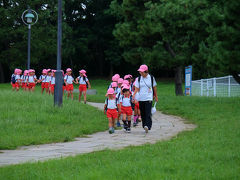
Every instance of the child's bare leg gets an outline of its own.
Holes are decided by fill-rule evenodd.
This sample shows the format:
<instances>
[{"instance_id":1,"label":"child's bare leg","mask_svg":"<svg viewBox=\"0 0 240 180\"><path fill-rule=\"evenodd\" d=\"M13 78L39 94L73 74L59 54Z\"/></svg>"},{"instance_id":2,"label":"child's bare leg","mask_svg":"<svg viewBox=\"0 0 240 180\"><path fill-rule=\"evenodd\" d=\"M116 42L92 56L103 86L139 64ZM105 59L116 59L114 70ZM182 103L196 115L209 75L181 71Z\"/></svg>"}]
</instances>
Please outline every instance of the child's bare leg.
<instances>
[{"instance_id":1,"label":"child's bare leg","mask_svg":"<svg viewBox=\"0 0 240 180\"><path fill-rule=\"evenodd\" d=\"M82 91L80 91L79 96L79 103L81 101Z\"/></svg>"},{"instance_id":2,"label":"child's bare leg","mask_svg":"<svg viewBox=\"0 0 240 180\"><path fill-rule=\"evenodd\" d=\"M84 98L84 102L86 105L86 91L83 91Z\"/></svg>"},{"instance_id":3,"label":"child's bare leg","mask_svg":"<svg viewBox=\"0 0 240 180\"><path fill-rule=\"evenodd\" d=\"M113 119L112 118L108 118L109 124L109 128L110 128L114 127L112 125Z\"/></svg>"}]
</instances>

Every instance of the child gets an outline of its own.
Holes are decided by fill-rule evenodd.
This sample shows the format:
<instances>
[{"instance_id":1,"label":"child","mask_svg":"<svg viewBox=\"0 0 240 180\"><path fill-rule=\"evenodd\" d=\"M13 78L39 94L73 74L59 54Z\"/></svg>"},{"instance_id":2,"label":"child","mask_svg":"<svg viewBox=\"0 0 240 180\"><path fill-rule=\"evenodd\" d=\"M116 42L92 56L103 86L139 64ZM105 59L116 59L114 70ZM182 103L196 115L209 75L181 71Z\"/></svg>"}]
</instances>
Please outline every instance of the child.
<instances>
[{"instance_id":1,"label":"child","mask_svg":"<svg viewBox=\"0 0 240 180\"><path fill-rule=\"evenodd\" d=\"M134 127L137 126L138 122L141 122L141 115L139 106L138 97L139 96L138 91L135 96L134 103L135 104L134 111L133 125ZM135 81L133 84L133 92L135 89Z\"/></svg>"},{"instance_id":2,"label":"child","mask_svg":"<svg viewBox=\"0 0 240 180\"><path fill-rule=\"evenodd\" d=\"M27 79L27 84L29 91L33 92L35 89L35 87L37 79L35 74L35 70L31 69L29 71L29 75Z\"/></svg>"},{"instance_id":3,"label":"child","mask_svg":"<svg viewBox=\"0 0 240 180\"><path fill-rule=\"evenodd\" d=\"M50 86L51 76L52 78L51 73L51 69L47 69L47 71L46 69L47 75L45 79L45 85L46 93L49 93L50 95Z\"/></svg>"},{"instance_id":4,"label":"child","mask_svg":"<svg viewBox=\"0 0 240 180\"><path fill-rule=\"evenodd\" d=\"M63 87L62 85L63 94L64 96L64 92L66 89L66 85L64 81L65 74L63 70L61 70L63 78Z\"/></svg>"},{"instance_id":5,"label":"child","mask_svg":"<svg viewBox=\"0 0 240 180\"><path fill-rule=\"evenodd\" d=\"M118 98L118 101L122 93L121 87L123 82L123 79L121 78L118 79L118 84L115 90L117 100ZM121 114L119 112L117 120L117 127L121 127L120 120L120 118Z\"/></svg>"},{"instance_id":6,"label":"child","mask_svg":"<svg viewBox=\"0 0 240 180\"><path fill-rule=\"evenodd\" d=\"M90 82L89 81L86 75L86 71L84 70L80 70L79 72L80 76L76 78L76 83L77 83L81 84L79 86L79 102L81 102L81 97L83 92L84 98L84 104L86 104L86 94L87 88L91 88Z\"/></svg>"},{"instance_id":7,"label":"child","mask_svg":"<svg viewBox=\"0 0 240 180\"><path fill-rule=\"evenodd\" d=\"M45 69L42 70L42 74L39 78L39 82L38 80L39 84L41 81L41 90L42 88L41 93L43 94L45 87L46 80L47 74L47 70Z\"/></svg>"},{"instance_id":8,"label":"child","mask_svg":"<svg viewBox=\"0 0 240 180\"><path fill-rule=\"evenodd\" d=\"M114 74L116 75L112 76L112 82L118 82L118 80L120 77L120 75L118 74ZM109 88L107 89L112 88L111 83L108 87Z\"/></svg>"},{"instance_id":9,"label":"child","mask_svg":"<svg viewBox=\"0 0 240 180\"><path fill-rule=\"evenodd\" d=\"M126 132L130 133L131 131L131 118L133 110L132 108L133 106L132 95L131 95L129 90L129 86L125 85L124 85L122 89L123 95L121 96L119 101L120 103L122 118L122 120L124 124L124 128L126 131ZM128 123L127 124L126 119L128 119Z\"/></svg>"},{"instance_id":10,"label":"child","mask_svg":"<svg viewBox=\"0 0 240 180\"><path fill-rule=\"evenodd\" d=\"M66 89L68 93L68 96L67 97L69 98L70 94L73 101L73 88L74 90L73 86L73 82L76 83L74 80L74 78L70 75L72 74L72 70L69 68L66 70L67 74L66 76L65 74L64 81L66 85Z\"/></svg>"},{"instance_id":11,"label":"child","mask_svg":"<svg viewBox=\"0 0 240 180\"><path fill-rule=\"evenodd\" d=\"M21 78L22 70L21 69L17 69L16 73L17 71L15 78L16 82L15 83L16 92L17 90L18 92L21 84Z\"/></svg>"},{"instance_id":12,"label":"child","mask_svg":"<svg viewBox=\"0 0 240 180\"><path fill-rule=\"evenodd\" d=\"M105 102L104 110L104 114L107 114L107 116L109 123L109 132L110 134L114 133L114 128L115 120L118 116L118 112L117 110L121 111L120 109L119 102L116 98L115 96L114 98L114 90L113 88L109 88L107 92L108 97Z\"/></svg>"},{"instance_id":13,"label":"child","mask_svg":"<svg viewBox=\"0 0 240 180\"><path fill-rule=\"evenodd\" d=\"M55 74L56 70L52 70L52 74L50 82L50 91L49 92L51 92L52 96L54 94L55 80ZM51 93L49 93L49 94L50 94Z\"/></svg>"},{"instance_id":14,"label":"child","mask_svg":"<svg viewBox=\"0 0 240 180\"><path fill-rule=\"evenodd\" d=\"M18 70L19 69L15 69L13 74L11 76L11 80L12 90L13 92L16 88L16 77Z\"/></svg>"},{"instance_id":15,"label":"child","mask_svg":"<svg viewBox=\"0 0 240 180\"><path fill-rule=\"evenodd\" d=\"M25 70L23 76L22 74L21 79L22 83L21 81L22 85L23 86L21 86L25 92L27 89L27 80L28 74L28 70Z\"/></svg>"}]
</instances>

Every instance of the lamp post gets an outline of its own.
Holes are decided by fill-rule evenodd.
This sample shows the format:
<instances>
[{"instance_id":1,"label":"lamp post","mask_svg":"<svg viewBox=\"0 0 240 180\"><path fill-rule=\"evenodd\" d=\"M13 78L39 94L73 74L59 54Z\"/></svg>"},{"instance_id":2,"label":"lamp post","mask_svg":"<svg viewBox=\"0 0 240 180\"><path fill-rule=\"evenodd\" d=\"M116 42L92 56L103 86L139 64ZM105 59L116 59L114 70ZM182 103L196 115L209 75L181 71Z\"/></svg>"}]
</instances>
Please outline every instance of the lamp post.
<instances>
[{"instance_id":1,"label":"lamp post","mask_svg":"<svg viewBox=\"0 0 240 180\"><path fill-rule=\"evenodd\" d=\"M55 74L55 79L56 79L55 83L54 96L54 106L62 106L62 96L63 92L62 88L63 84L63 75L61 71L61 53L62 35L62 0L58 0L58 25L57 42L57 70Z\"/></svg>"},{"instance_id":2,"label":"lamp post","mask_svg":"<svg viewBox=\"0 0 240 180\"><path fill-rule=\"evenodd\" d=\"M30 49L31 33L31 26L37 23L38 19L38 13L37 15L36 11L33 10L29 8L23 12L22 15L22 20L24 24L28 26L28 54L27 69L30 69Z\"/></svg>"}]
</instances>

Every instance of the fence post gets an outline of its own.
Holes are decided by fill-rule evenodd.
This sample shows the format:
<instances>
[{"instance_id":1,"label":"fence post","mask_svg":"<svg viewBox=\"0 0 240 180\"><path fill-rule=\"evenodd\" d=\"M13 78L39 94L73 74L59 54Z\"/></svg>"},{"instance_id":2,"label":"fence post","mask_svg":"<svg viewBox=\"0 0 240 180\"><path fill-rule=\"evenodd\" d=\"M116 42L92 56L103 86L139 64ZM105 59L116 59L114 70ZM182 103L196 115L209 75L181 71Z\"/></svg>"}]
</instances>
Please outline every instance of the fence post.
<instances>
[{"instance_id":1,"label":"fence post","mask_svg":"<svg viewBox=\"0 0 240 180\"><path fill-rule=\"evenodd\" d=\"M214 93L214 97L216 97L216 78L213 78L213 85Z\"/></svg>"},{"instance_id":2,"label":"fence post","mask_svg":"<svg viewBox=\"0 0 240 180\"><path fill-rule=\"evenodd\" d=\"M201 79L201 96L203 96L203 79Z\"/></svg>"},{"instance_id":3,"label":"fence post","mask_svg":"<svg viewBox=\"0 0 240 180\"><path fill-rule=\"evenodd\" d=\"M210 79L207 79L207 98L209 95L209 85L208 80Z\"/></svg>"},{"instance_id":4,"label":"fence post","mask_svg":"<svg viewBox=\"0 0 240 180\"><path fill-rule=\"evenodd\" d=\"M228 79L228 96L231 97L231 76L229 74Z\"/></svg>"}]
</instances>

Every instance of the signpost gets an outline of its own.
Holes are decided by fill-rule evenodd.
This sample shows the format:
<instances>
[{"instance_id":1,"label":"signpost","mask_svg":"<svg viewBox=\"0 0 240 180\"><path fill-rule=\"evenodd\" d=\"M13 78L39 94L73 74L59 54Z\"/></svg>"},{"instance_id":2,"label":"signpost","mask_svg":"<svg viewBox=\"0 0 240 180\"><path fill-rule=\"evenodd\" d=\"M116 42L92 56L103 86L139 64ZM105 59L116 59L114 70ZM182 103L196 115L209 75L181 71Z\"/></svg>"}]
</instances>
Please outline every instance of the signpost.
<instances>
[{"instance_id":1,"label":"signpost","mask_svg":"<svg viewBox=\"0 0 240 180\"><path fill-rule=\"evenodd\" d=\"M191 96L192 94L191 90L192 92L192 66L188 66L186 67L185 68L185 96Z\"/></svg>"}]
</instances>

